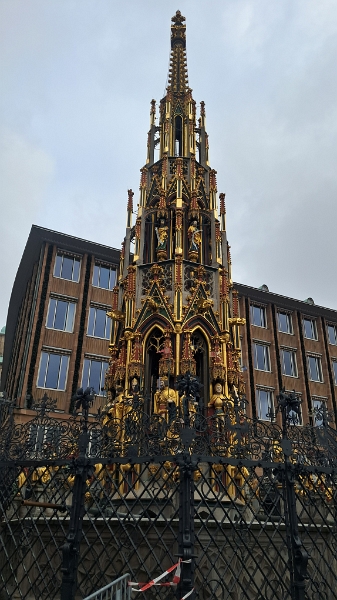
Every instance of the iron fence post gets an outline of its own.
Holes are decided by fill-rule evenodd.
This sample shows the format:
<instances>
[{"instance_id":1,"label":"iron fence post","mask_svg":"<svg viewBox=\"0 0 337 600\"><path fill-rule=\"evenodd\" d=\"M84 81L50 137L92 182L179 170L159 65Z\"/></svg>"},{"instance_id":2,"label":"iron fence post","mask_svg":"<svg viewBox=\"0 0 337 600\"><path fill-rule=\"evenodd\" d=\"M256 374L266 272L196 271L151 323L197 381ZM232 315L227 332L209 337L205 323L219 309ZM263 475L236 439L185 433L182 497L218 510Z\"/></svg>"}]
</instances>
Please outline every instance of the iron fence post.
<instances>
[{"instance_id":1,"label":"iron fence post","mask_svg":"<svg viewBox=\"0 0 337 600\"><path fill-rule=\"evenodd\" d=\"M190 454L186 450L178 457L177 462L180 472L179 497L179 524L178 553L179 557L184 561L181 566L181 579L177 591L177 598L180 599L193 590L194 586L194 560L195 556L194 551L194 472L196 468L196 464ZM189 597L193 600L194 592Z\"/></svg>"},{"instance_id":2,"label":"iron fence post","mask_svg":"<svg viewBox=\"0 0 337 600\"><path fill-rule=\"evenodd\" d=\"M69 526L65 544L61 547L62 553L62 565L61 570L63 574L61 588L61 600L74 600L76 591L77 579L77 572L83 524L83 518L85 510L85 502L86 482L91 473L92 468L87 457L87 453L90 437L88 430L88 419L89 407L93 401L92 389L87 388L87 390L79 389L75 397L77 401L76 405L76 409L82 408L82 430L79 438L78 457L74 459L73 468L75 475L70 516Z\"/></svg>"},{"instance_id":3,"label":"iron fence post","mask_svg":"<svg viewBox=\"0 0 337 600\"><path fill-rule=\"evenodd\" d=\"M308 555L299 536L298 519L296 505L295 480L295 465L289 460L292 453L292 444L287 435L287 426L294 418L293 413L299 414L300 401L295 392L286 395L283 390L277 398L279 403L278 408L282 415L282 441L281 443L284 456L283 482L285 509L285 522L287 530L287 536L290 541L290 552L289 561L291 569L291 596L293 600L306 600L305 583L307 573Z\"/></svg>"}]
</instances>

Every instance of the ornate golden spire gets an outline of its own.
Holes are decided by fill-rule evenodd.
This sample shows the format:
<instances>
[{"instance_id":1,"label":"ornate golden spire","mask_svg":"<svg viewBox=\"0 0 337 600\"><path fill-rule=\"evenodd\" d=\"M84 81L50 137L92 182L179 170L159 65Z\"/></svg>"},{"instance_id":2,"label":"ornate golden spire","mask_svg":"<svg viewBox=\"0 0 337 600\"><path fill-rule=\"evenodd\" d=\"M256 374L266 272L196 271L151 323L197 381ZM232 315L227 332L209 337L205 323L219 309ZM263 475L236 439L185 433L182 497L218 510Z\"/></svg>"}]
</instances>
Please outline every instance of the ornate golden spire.
<instances>
[{"instance_id":1,"label":"ornate golden spire","mask_svg":"<svg viewBox=\"0 0 337 600\"><path fill-rule=\"evenodd\" d=\"M175 16L171 19L173 23L171 26L171 51L168 86L172 92L186 92L188 89L188 79L186 53L186 25L184 24L185 18L180 11L177 11Z\"/></svg>"}]
</instances>

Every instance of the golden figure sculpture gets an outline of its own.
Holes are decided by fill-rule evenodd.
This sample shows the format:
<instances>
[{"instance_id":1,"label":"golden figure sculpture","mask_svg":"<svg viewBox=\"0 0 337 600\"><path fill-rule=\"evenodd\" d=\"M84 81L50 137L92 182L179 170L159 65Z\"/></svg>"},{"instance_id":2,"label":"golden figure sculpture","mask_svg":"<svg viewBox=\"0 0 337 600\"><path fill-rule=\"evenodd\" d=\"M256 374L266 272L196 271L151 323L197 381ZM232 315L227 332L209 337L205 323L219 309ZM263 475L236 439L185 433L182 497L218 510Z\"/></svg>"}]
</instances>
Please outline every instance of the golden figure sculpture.
<instances>
[{"instance_id":1,"label":"golden figure sculpture","mask_svg":"<svg viewBox=\"0 0 337 600\"><path fill-rule=\"evenodd\" d=\"M214 393L209 403L208 402L208 407L214 407L214 415L223 417L225 413L224 412L224 407L226 404L227 399L226 398L223 393L223 388L221 383L217 382L214 387Z\"/></svg>"},{"instance_id":2,"label":"golden figure sculpture","mask_svg":"<svg viewBox=\"0 0 337 600\"><path fill-rule=\"evenodd\" d=\"M166 250L166 244L168 236L168 228L165 223L165 219L160 219L160 226L155 228L156 233L158 242L157 248L157 252L159 250Z\"/></svg>"},{"instance_id":3,"label":"golden figure sculpture","mask_svg":"<svg viewBox=\"0 0 337 600\"><path fill-rule=\"evenodd\" d=\"M197 230L197 222L196 220L191 223L191 224L188 229L188 237L190 241L189 253L190 252L196 252L196 254L199 250L199 247L201 243L201 230Z\"/></svg>"},{"instance_id":4,"label":"golden figure sculpture","mask_svg":"<svg viewBox=\"0 0 337 600\"><path fill-rule=\"evenodd\" d=\"M168 380L164 378L165 379L160 379L160 389L155 393L154 402L154 412L162 416L166 421L170 421L176 416L177 408L177 394L175 390L169 387Z\"/></svg>"}]
</instances>

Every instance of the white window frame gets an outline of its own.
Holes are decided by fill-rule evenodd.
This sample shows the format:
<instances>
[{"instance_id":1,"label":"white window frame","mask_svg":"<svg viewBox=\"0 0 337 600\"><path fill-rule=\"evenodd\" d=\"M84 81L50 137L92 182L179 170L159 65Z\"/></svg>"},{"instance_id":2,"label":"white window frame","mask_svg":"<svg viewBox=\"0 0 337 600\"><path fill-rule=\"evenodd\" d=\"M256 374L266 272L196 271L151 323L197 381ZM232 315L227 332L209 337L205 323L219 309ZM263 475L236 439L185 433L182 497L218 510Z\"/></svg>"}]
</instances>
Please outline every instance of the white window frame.
<instances>
[{"instance_id":1,"label":"white window frame","mask_svg":"<svg viewBox=\"0 0 337 600\"><path fill-rule=\"evenodd\" d=\"M253 326L262 328L266 329L267 327L267 314L266 307L267 306L256 303L251 303L250 306L250 310L251 322ZM253 308L257 308L261 310L263 314L263 317L264 325L260 325L253 322L254 312Z\"/></svg>"},{"instance_id":2,"label":"white window frame","mask_svg":"<svg viewBox=\"0 0 337 600\"><path fill-rule=\"evenodd\" d=\"M76 313L76 306L77 302L61 297L51 296L49 299L48 309L46 317L46 321L45 326L48 329L58 331L62 331L68 333L73 333ZM60 302L58 301L64 302L68 304L66 315L65 324L66 326L68 321L69 315L69 305L72 304L74 305L74 310L72 328L70 329L65 328L63 329L59 329L54 327L48 326L49 315L50 309L50 304L53 299L56 303ZM55 323L56 312L57 308L57 304L56 305L55 306L53 319L53 323Z\"/></svg>"},{"instance_id":3,"label":"white window frame","mask_svg":"<svg viewBox=\"0 0 337 600\"><path fill-rule=\"evenodd\" d=\"M62 250L58 249L55 255L54 267L53 272L53 277L64 280L65 281L71 281L75 283L79 283L80 281L81 269L82 263L82 259L80 256L73 254L67 252ZM56 275L55 273L57 261L57 256L62 256L62 260L61 267L60 271L62 272L62 269L64 257L69 258L73 260L78 260L79 262L78 279L69 279L65 278L60 275ZM73 265L72 274L73 275L74 270L74 266Z\"/></svg>"},{"instance_id":4,"label":"white window frame","mask_svg":"<svg viewBox=\"0 0 337 600\"><path fill-rule=\"evenodd\" d=\"M272 416L263 418L259 415L261 415L261 411L260 394L262 392L269 394L270 403L269 408L269 412L271 412L275 415L274 396L274 391L272 388L268 388L261 386L257 386L256 389L256 394L257 404L256 402L258 420L263 421L272 421L271 417Z\"/></svg>"},{"instance_id":5,"label":"white window frame","mask_svg":"<svg viewBox=\"0 0 337 600\"><path fill-rule=\"evenodd\" d=\"M98 289L103 289L108 291L112 291L116 285L117 283L117 269L116 265L106 263L95 260L93 270L92 277L92 286ZM95 267L97 267L102 268L102 267L110 270L109 279L109 286L108 288L102 287L99 285L95 285L93 282L94 281ZM115 275L114 285L110 288L111 271L114 271ZM99 274L99 278L100 280L100 276Z\"/></svg>"},{"instance_id":6,"label":"white window frame","mask_svg":"<svg viewBox=\"0 0 337 600\"><path fill-rule=\"evenodd\" d=\"M269 344L261 341L253 341L254 347L254 369L263 372L271 372L271 368L270 353ZM267 362L267 364L268 368L266 368L262 369L257 366L257 359L256 346L262 346L264 349L264 360L265 366Z\"/></svg>"},{"instance_id":7,"label":"white window frame","mask_svg":"<svg viewBox=\"0 0 337 600\"><path fill-rule=\"evenodd\" d=\"M327 327L328 341L330 345L337 345L337 325L332 323L327 323ZM329 332L329 327L333 328L334 330L334 332L335 342L331 342Z\"/></svg>"},{"instance_id":8,"label":"white window frame","mask_svg":"<svg viewBox=\"0 0 337 600\"><path fill-rule=\"evenodd\" d=\"M36 387L40 389L49 389L55 391L66 391L67 385L67 381L68 377L70 352L69 353L57 351L59 349L42 348L39 365L38 373L37 378ZM63 361L63 358L67 358L67 366L65 375L65 379L64 388L56 387L58 388L49 388L45 386L48 370L51 355L61 356ZM42 365L42 360L43 354L48 354L48 360L45 368L44 379L44 385L39 385L40 374ZM60 371L59 369L58 378L58 384L59 386Z\"/></svg>"},{"instance_id":9,"label":"white window frame","mask_svg":"<svg viewBox=\"0 0 337 600\"><path fill-rule=\"evenodd\" d=\"M60 440L61 436L61 424L59 428L57 425L53 427L48 427L44 425L37 425L32 423L29 430L29 445L32 444L32 447L30 447L31 452L35 454L44 451L44 444L48 443L48 439L49 433L52 433L52 437L54 438L54 434L53 429L58 434L57 436ZM55 439L52 439L50 443L55 443ZM35 428L35 431L32 429Z\"/></svg>"},{"instance_id":10,"label":"white window frame","mask_svg":"<svg viewBox=\"0 0 337 600\"><path fill-rule=\"evenodd\" d=\"M321 355L314 354L312 353L308 353L307 356L307 360L309 377L310 381L312 381L318 383L324 383L323 375L322 362ZM314 358L318 361L317 363L319 366L318 370L319 372L320 379L313 379L312 376L309 357L310 358Z\"/></svg>"},{"instance_id":11,"label":"white window frame","mask_svg":"<svg viewBox=\"0 0 337 600\"><path fill-rule=\"evenodd\" d=\"M283 347L281 347L282 357L282 375L289 377L298 378L298 374L297 361L296 354L297 350L293 348ZM291 362L292 364L292 368L293 374L289 375L289 374L285 372L284 352L289 352L292 356Z\"/></svg>"},{"instance_id":12,"label":"white window frame","mask_svg":"<svg viewBox=\"0 0 337 600\"><path fill-rule=\"evenodd\" d=\"M303 316L302 319L303 334L305 339L313 340L314 341L318 341L318 335L316 319L308 316ZM304 321L310 321L312 326L311 328L312 330L313 336L309 337L306 336L305 326L304 325Z\"/></svg>"},{"instance_id":13,"label":"white window frame","mask_svg":"<svg viewBox=\"0 0 337 600\"><path fill-rule=\"evenodd\" d=\"M292 313L285 310L278 309L277 313L278 319L278 332L283 333L287 335L293 335L293 328L292 317ZM287 318L287 322L289 327L289 331L284 331L280 329L280 325L279 316L280 314L285 315Z\"/></svg>"},{"instance_id":14,"label":"white window frame","mask_svg":"<svg viewBox=\"0 0 337 600\"><path fill-rule=\"evenodd\" d=\"M317 408L321 408L319 407L323 404L321 403L325 403L326 409L327 407L328 398L326 397L314 395L311 398L312 409ZM322 425L323 421L316 421L316 418L314 413L312 413L312 416L314 421L314 425L318 427Z\"/></svg>"},{"instance_id":15,"label":"white window frame","mask_svg":"<svg viewBox=\"0 0 337 600\"><path fill-rule=\"evenodd\" d=\"M337 358L332 358L332 369L334 377L334 384L336 387L337 383ZM335 371L334 365L336 365L336 369Z\"/></svg>"},{"instance_id":16,"label":"white window frame","mask_svg":"<svg viewBox=\"0 0 337 600\"><path fill-rule=\"evenodd\" d=\"M106 307L98 306L91 304L89 307L89 311L87 329L87 336L93 338L106 340L110 340L111 334L111 320L106 314L105 319L105 334L107 330L108 327L110 329L109 336L107 337L103 337L103 338L94 334L88 333L89 326L90 320L90 311L92 310L96 310L94 311L100 310L106 312L110 310L111 310L111 305L110 307ZM94 326L93 328L95 332L95 328L96 322L97 314L95 311ZM110 321L110 326L108 325L109 323Z\"/></svg>"},{"instance_id":17,"label":"white window frame","mask_svg":"<svg viewBox=\"0 0 337 600\"><path fill-rule=\"evenodd\" d=\"M96 362L105 363L109 363L109 357L97 356L90 355L88 356L84 356L82 372L82 377L81 379L82 387L85 388L88 386L88 383L90 380L91 364L93 361ZM90 367L88 371L88 382L83 382L85 363L86 359L90 361ZM98 391L94 390L95 396L105 397L106 395L106 390L99 389ZM102 388L102 368L101 366L100 377L100 388ZM103 384L104 382L105 375L104 373Z\"/></svg>"}]
</instances>

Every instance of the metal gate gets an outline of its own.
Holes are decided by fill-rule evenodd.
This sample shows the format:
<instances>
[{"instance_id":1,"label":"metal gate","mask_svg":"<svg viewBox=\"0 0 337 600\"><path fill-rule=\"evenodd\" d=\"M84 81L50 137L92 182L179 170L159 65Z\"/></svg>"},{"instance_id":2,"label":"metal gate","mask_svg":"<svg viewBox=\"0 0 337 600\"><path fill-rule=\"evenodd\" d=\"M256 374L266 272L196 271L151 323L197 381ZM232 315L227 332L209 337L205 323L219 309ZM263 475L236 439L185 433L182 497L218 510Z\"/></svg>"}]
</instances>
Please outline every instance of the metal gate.
<instances>
[{"instance_id":1,"label":"metal gate","mask_svg":"<svg viewBox=\"0 0 337 600\"><path fill-rule=\"evenodd\" d=\"M36 417L24 425L15 425L10 403L2 402L0 442L0 599L72 600L87 597L128 571L139 589L178 563L181 575L172 586L175 570L143 592L141 598L160 600L187 597L202 600L216 599L227 600L324 600L336 597L337 581L336 541L337 438L322 405L319 427L295 426L294 420L299 400L281 393L279 400L280 423L252 421L245 416L244 400L234 397L223 412L208 419L197 413L168 423L158 415L147 416L136 404L121 421L101 412L95 419L88 418L88 405L83 401L80 414L65 422L49 417L54 404L46 397L36 408ZM131 598L141 596L133 591Z\"/></svg>"}]
</instances>

